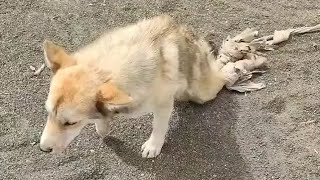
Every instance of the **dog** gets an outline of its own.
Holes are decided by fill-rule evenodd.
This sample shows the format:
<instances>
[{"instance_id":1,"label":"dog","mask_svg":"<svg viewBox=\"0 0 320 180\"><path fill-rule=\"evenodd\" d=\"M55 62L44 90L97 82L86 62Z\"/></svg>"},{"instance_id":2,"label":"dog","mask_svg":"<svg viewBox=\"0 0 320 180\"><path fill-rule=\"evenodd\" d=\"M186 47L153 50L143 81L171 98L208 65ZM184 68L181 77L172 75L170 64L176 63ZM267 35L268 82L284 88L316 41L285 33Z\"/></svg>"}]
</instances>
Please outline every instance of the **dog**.
<instances>
[{"instance_id":1,"label":"dog","mask_svg":"<svg viewBox=\"0 0 320 180\"><path fill-rule=\"evenodd\" d=\"M97 133L102 137L107 136L110 130L110 121L116 116L123 115L130 116L153 112L152 134L141 148L143 158L153 158L160 154L168 129L168 125L174 106L174 101L191 101L202 104L215 98L226 83L226 78L218 69L212 46L205 38L197 36L191 29L178 23L171 17L167 15L161 15L149 19L145 19L132 24L109 31L102 35L96 40L74 52L70 53L60 46L48 40L44 41L43 45L46 64L52 72L52 76L49 93L46 102L46 109L48 113L48 118L40 140L40 147L41 151L57 153L62 152L87 124L94 123Z\"/></svg>"}]
</instances>

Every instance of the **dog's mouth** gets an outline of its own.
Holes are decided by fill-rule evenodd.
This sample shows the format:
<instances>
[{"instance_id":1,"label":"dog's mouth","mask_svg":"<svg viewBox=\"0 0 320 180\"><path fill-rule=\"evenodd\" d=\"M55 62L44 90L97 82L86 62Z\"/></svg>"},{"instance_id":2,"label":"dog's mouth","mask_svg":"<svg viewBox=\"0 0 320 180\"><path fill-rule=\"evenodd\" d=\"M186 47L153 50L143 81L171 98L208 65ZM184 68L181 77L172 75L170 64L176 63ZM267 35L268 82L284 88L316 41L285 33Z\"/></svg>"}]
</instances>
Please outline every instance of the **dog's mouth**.
<instances>
[{"instance_id":1,"label":"dog's mouth","mask_svg":"<svg viewBox=\"0 0 320 180\"><path fill-rule=\"evenodd\" d=\"M40 151L47 153L54 154L60 154L64 152L67 148L68 144L66 147L65 145L63 146L47 147L41 146L41 143L39 146Z\"/></svg>"},{"instance_id":2,"label":"dog's mouth","mask_svg":"<svg viewBox=\"0 0 320 180\"><path fill-rule=\"evenodd\" d=\"M44 148L40 146L39 147L40 151L47 153L49 153L53 152L53 149L51 148Z\"/></svg>"},{"instance_id":3,"label":"dog's mouth","mask_svg":"<svg viewBox=\"0 0 320 180\"><path fill-rule=\"evenodd\" d=\"M53 139L47 138L46 140L46 138L41 141L39 147L42 152L53 154L60 154L64 152L70 144L75 138L76 136L75 137L65 136L59 136L57 137L50 137ZM61 139L59 140L57 142L57 139ZM63 140L62 142L60 141Z\"/></svg>"}]
</instances>

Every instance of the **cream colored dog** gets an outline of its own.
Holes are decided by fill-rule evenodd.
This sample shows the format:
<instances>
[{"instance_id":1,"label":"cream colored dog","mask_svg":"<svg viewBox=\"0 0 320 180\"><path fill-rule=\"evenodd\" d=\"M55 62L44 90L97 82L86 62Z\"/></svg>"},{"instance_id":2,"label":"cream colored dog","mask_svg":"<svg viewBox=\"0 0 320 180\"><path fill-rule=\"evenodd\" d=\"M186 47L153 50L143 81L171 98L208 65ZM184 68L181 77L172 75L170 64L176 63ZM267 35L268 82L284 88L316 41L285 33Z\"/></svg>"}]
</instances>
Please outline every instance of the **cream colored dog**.
<instances>
[{"instance_id":1,"label":"cream colored dog","mask_svg":"<svg viewBox=\"0 0 320 180\"><path fill-rule=\"evenodd\" d=\"M51 81L50 90L46 103L46 108L48 112L48 119L41 138L40 149L47 152L62 152L68 145L80 132L83 127L90 123L95 123L96 131L100 136L105 137L109 131L109 123L116 114L130 115L139 112L152 112L154 116L152 133L149 138L142 146L142 157L153 158L159 154L163 145L168 128L169 119L173 110L174 99L202 103L214 99L226 82L224 75L218 69L210 45L203 39L198 37L189 30L173 21L169 16L159 16L148 20L144 20L132 25L117 29L104 35L96 41L74 53L69 54L62 48L49 41L44 42L45 61L54 74Z\"/></svg>"}]
</instances>

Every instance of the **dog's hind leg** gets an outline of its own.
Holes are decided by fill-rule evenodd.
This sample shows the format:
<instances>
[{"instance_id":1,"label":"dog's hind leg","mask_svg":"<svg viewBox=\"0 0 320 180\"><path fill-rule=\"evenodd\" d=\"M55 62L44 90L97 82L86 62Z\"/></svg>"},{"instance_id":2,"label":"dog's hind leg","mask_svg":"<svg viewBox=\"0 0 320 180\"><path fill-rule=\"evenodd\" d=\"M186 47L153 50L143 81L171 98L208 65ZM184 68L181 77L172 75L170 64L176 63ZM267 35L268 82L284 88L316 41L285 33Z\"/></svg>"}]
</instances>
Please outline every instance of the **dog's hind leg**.
<instances>
[{"instance_id":1,"label":"dog's hind leg","mask_svg":"<svg viewBox=\"0 0 320 180\"><path fill-rule=\"evenodd\" d=\"M193 82L191 87L189 91L188 90L189 98L190 100L197 103L202 104L210 100L214 99L224 86L226 84L226 80L225 77L220 71L212 70L208 75L199 80Z\"/></svg>"}]
</instances>

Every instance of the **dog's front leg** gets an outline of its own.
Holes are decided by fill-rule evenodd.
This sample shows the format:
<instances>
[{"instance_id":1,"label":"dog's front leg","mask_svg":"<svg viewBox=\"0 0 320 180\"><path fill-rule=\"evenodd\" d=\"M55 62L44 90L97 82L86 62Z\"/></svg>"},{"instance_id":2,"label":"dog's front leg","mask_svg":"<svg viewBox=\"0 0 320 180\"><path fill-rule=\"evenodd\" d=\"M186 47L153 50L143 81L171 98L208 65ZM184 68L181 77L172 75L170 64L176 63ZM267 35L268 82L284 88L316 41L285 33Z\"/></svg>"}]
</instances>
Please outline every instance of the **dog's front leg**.
<instances>
[{"instance_id":1,"label":"dog's front leg","mask_svg":"<svg viewBox=\"0 0 320 180\"><path fill-rule=\"evenodd\" d=\"M153 124L153 129L151 134L148 140L143 144L141 149L142 151L142 157L147 158L153 158L160 154L161 149L164 143L165 137L168 130L168 126L170 117L173 110L173 104L174 100L173 99L169 99L169 100L165 102L161 102L160 104L156 105L153 112L154 114Z\"/></svg>"},{"instance_id":2,"label":"dog's front leg","mask_svg":"<svg viewBox=\"0 0 320 180\"><path fill-rule=\"evenodd\" d=\"M109 134L110 130L110 121L107 119L98 119L96 120L95 121L95 125L96 131L100 137L104 138L105 137Z\"/></svg>"}]
</instances>

